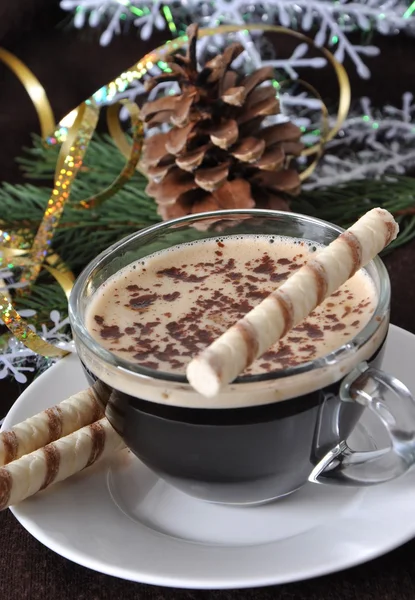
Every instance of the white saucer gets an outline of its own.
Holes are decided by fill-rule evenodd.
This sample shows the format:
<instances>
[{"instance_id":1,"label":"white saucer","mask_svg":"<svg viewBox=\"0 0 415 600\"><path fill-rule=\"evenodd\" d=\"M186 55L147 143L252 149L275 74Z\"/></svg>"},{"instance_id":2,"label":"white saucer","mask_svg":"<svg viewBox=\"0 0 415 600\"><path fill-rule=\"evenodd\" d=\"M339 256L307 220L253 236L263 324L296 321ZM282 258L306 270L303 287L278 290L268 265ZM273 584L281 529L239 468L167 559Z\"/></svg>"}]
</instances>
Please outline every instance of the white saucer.
<instances>
[{"instance_id":1,"label":"white saucer","mask_svg":"<svg viewBox=\"0 0 415 600\"><path fill-rule=\"evenodd\" d=\"M21 524L38 540L59 554L77 563L100 572L135 581L181 588L239 588L285 583L322 575L356 565L385 553L415 536L415 470L394 482L364 489L331 487L308 484L298 492L273 504L252 508L227 507L207 504L185 496L157 478L126 450L110 463L101 464L14 507L12 511ZM4 429L82 389L86 383L76 356L69 356L46 372L23 393L5 418ZM402 380L415 394L415 336L391 325L384 367Z\"/></svg>"}]
</instances>

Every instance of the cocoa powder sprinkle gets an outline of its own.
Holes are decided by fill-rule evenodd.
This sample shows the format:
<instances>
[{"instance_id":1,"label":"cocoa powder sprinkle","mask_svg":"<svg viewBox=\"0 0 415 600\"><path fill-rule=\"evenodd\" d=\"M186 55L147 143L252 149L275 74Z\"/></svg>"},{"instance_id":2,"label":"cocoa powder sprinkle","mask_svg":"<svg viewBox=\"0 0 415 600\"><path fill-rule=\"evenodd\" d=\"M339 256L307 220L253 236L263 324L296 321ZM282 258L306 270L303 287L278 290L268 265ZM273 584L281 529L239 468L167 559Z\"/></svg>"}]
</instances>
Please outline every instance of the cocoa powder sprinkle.
<instances>
[{"instance_id":1,"label":"cocoa powder sprinkle","mask_svg":"<svg viewBox=\"0 0 415 600\"><path fill-rule=\"evenodd\" d=\"M130 307L135 310L141 310L147 308L157 299L158 295L154 293L152 294L145 294L137 297L133 297L129 302Z\"/></svg>"},{"instance_id":2,"label":"cocoa powder sprinkle","mask_svg":"<svg viewBox=\"0 0 415 600\"><path fill-rule=\"evenodd\" d=\"M100 336L104 339L116 339L120 338L125 334L121 332L118 326L116 325L109 326L103 325L101 329L100 330Z\"/></svg>"},{"instance_id":3,"label":"cocoa powder sprinkle","mask_svg":"<svg viewBox=\"0 0 415 600\"><path fill-rule=\"evenodd\" d=\"M189 360L242 318L272 292L272 296L285 317L286 331L290 329L293 313L290 298L283 295L277 290L280 284L307 261L308 244L304 244L299 255L299 244L288 251L274 239L273 245L265 236L265 242L255 240L249 261L245 252L235 251L231 237L225 244L219 239L205 244L203 252L199 251L197 243L190 246L186 254L179 254L173 249L152 263L152 258L147 260L128 276L116 280L117 288L107 286L108 302L106 307L97 305L92 317L94 327L88 330L110 351L147 368L179 372L183 373ZM338 340L356 335L356 328L363 326L366 315L373 303L371 295L350 284L337 292L250 367L246 372L255 373L289 367L314 358L336 334ZM250 331L243 331L249 341L250 352L256 354L255 345ZM320 295L324 292L323 273L315 273L321 280ZM122 301L118 308L116 297L115 290ZM114 316L114 311L120 311L120 322Z\"/></svg>"}]
</instances>

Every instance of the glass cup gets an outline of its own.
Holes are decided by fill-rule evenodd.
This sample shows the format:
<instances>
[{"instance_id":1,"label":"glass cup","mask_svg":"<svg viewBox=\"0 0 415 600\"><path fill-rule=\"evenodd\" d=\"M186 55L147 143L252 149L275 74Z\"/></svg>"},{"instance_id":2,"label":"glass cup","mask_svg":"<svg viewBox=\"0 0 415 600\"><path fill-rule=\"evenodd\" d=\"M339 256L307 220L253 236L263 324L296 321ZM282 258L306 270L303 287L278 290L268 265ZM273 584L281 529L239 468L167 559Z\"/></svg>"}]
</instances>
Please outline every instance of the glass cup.
<instances>
[{"instance_id":1,"label":"glass cup","mask_svg":"<svg viewBox=\"0 0 415 600\"><path fill-rule=\"evenodd\" d=\"M152 370L119 358L98 344L86 330L85 313L91 297L103 282L123 267L154 252L169 248L182 242L240 234L269 234L302 238L326 245L339 235L341 228L311 217L285 212L258 210L233 210L195 215L156 225L140 231L116 243L90 263L78 278L71 294L69 310L77 351L89 381L97 391L108 419L135 455L163 479L189 495L212 502L249 505L274 500L295 491L308 481L360 486L388 481L404 473L415 461L415 404L409 391L401 382L380 370L389 321L390 285L386 269L378 257L366 267L377 289L378 301L375 312L367 325L345 344L339 339L339 347L328 355L296 366L259 375L240 376L214 399L207 399L197 394L183 375ZM365 429L366 451L351 450L347 441L366 410L370 412L387 433L387 444L378 449L372 441L372 432Z\"/></svg>"}]
</instances>

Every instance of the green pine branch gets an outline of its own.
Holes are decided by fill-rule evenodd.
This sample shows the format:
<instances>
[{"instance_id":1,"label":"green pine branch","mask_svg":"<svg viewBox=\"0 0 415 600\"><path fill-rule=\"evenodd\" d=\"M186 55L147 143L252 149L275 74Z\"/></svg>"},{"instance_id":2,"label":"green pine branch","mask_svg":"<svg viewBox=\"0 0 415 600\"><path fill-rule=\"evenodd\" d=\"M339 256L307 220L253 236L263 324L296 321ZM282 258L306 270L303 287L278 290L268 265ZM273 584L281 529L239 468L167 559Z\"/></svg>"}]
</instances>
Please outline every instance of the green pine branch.
<instances>
[{"instance_id":1,"label":"green pine branch","mask_svg":"<svg viewBox=\"0 0 415 600\"><path fill-rule=\"evenodd\" d=\"M117 195L109 199L99 209L85 210L77 208L76 204L110 185L119 174L125 163L125 159L117 149L108 135L102 135L91 141L86 154L85 163L73 185L70 202L66 205L58 230L53 241L53 248L72 269L77 271L87 264L97 254L122 237L159 221L154 201L145 194L147 180L137 171L130 180ZM48 181L50 187L36 186L31 184L12 186L5 184L0 189L0 203L8 217L2 219L4 229L13 229L22 226L35 230L41 220L52 185L59 148L45 146L41 139L37 135L33 139L33 147L26 150L25 156L18 161L25 175L33 179Z\"/></svg>"},{"instance_id":2,"label":"green pine branch","mask_svg":"<svg viewBox=\"0 0 415 600\"><path fill-rule=\"evenodd\" d=\"M96 135L90 144L85 159L85 164L74 183L71 198L66 207L53 242L53 249L76 274L100 252L113 243L129 234L159 221L154 201L145 194L146 179L137 171L128 183L115 195L98 208L91 210L81 210L75 206L81 200L92 196L112 183L125 164L125 160L108 135ZM293 211L317 217L347 227L370 208L381 206L392 212L400 222L401 230L399 238L390 246L389 250L408 242L415 237L415 178L394 175L375 180L351 181L343 185L310 191L303 191L299 197L291 199L291 207ZM14 185L3 183L0 187L0 227L5 230L27 229L34 235L41 220L52 188L54 174L59 148L46 146L40 138L35 136L31 147L19 161L24 174L32 180L37 180L41 185L26 184ZM43 273L29 295L18 299L18 306L36 309L40 320L48 317L50 310L55 309L65 311L66 299L58 284Z\"/></svg>"},{"instance_id":3,"label":"green pine branch","mask_svg":"<svg viewBox=\"0 0 415 600\"><path fill-rule=\"evenodd\" d=\"M26 309L32 309L36 311L36 317L35 321L40 324L49 322L50 318L50 312L57 309L61 314L66 315L68 308L67 299L61 287L57 282L48 280L46 283L45 278L41 277L32 288L30 295L16 296L14 302L17 310Z\"/></svg>"},{"instance_id":4,"label":"green pine branch","mask_svg":"<svg viewBox=\"0 0 415 600\"><path fill-rule=\"evenodd\" d=\"M389 245L385 252L389 252L398 247L408 242L415 237L415 178L397 175L389 175L377 180L373 179L351 181L341 186L336 186L310 191L303 191L300 196L292 202L291 207L293 211L317 217L336 224L346 228L353 224L362 214L371 209L379 206L388 210L394 215L400 226L400 233L397 239Z\"/></svg>"},{"instance_id":5,"label":"green pine branch","mask_svg":"<svg viewBox=\"0 0 415 600\"><path fill-rule=\"evenodd\" d=\"M88 172L88 180L96 180L100 183L109 184L120 172L126 161L125 157L118 150L108 134L98 134L90 141L85 158L85 165L81 170L82 173ZM61 147L57 145L46 145L42 138L37 135L32 135L32 147L24 149L24 155L16 159L22 171L28 178L42 180L43 179L51 180L55 171L57 158Z\"/></svg>"}]
</instances>

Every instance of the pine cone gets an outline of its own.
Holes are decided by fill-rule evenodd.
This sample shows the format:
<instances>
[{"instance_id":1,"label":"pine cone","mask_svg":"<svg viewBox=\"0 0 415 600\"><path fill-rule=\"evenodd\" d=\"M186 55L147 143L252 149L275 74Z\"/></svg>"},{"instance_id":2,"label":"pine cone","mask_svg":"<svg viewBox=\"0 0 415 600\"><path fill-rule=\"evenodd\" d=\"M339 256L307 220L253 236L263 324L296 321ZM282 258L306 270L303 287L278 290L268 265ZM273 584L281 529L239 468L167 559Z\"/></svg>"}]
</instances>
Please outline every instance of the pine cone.
<instances>
[{"instance_id":1,"label":"pine cone","mask_svg":"<svg viewBox=\"0 0 415 600\"><path fill-rule=\"evenodd\" d=\"M198 25L191 25L187 30L189 41L186 56L177 54L170 57L168 62L171 72L147 81L147 90L151 90L163 81L177 81L181 91L179 95L161 97L144 105L141 114L149 129L168 123L172 129L149 136L145 143L141 164L150 180L145 191L157 201L159 213L164 220L205 211L236 208L265 208L289 210L288 203L281 192L296 194L300 189L300 180L297 171L288 167L291 156L300 154L303 147L299 140L301 132L293 123L285 122L263 127L265 117L280 114L279 105L273 85L260 85L273 79L273 68L264 67L247 76L240 75L229 67L244 50L239 43L232 43L223 53L210 60L201 71L197 71L196 48Z\"/></svg>"}]
</instances>

